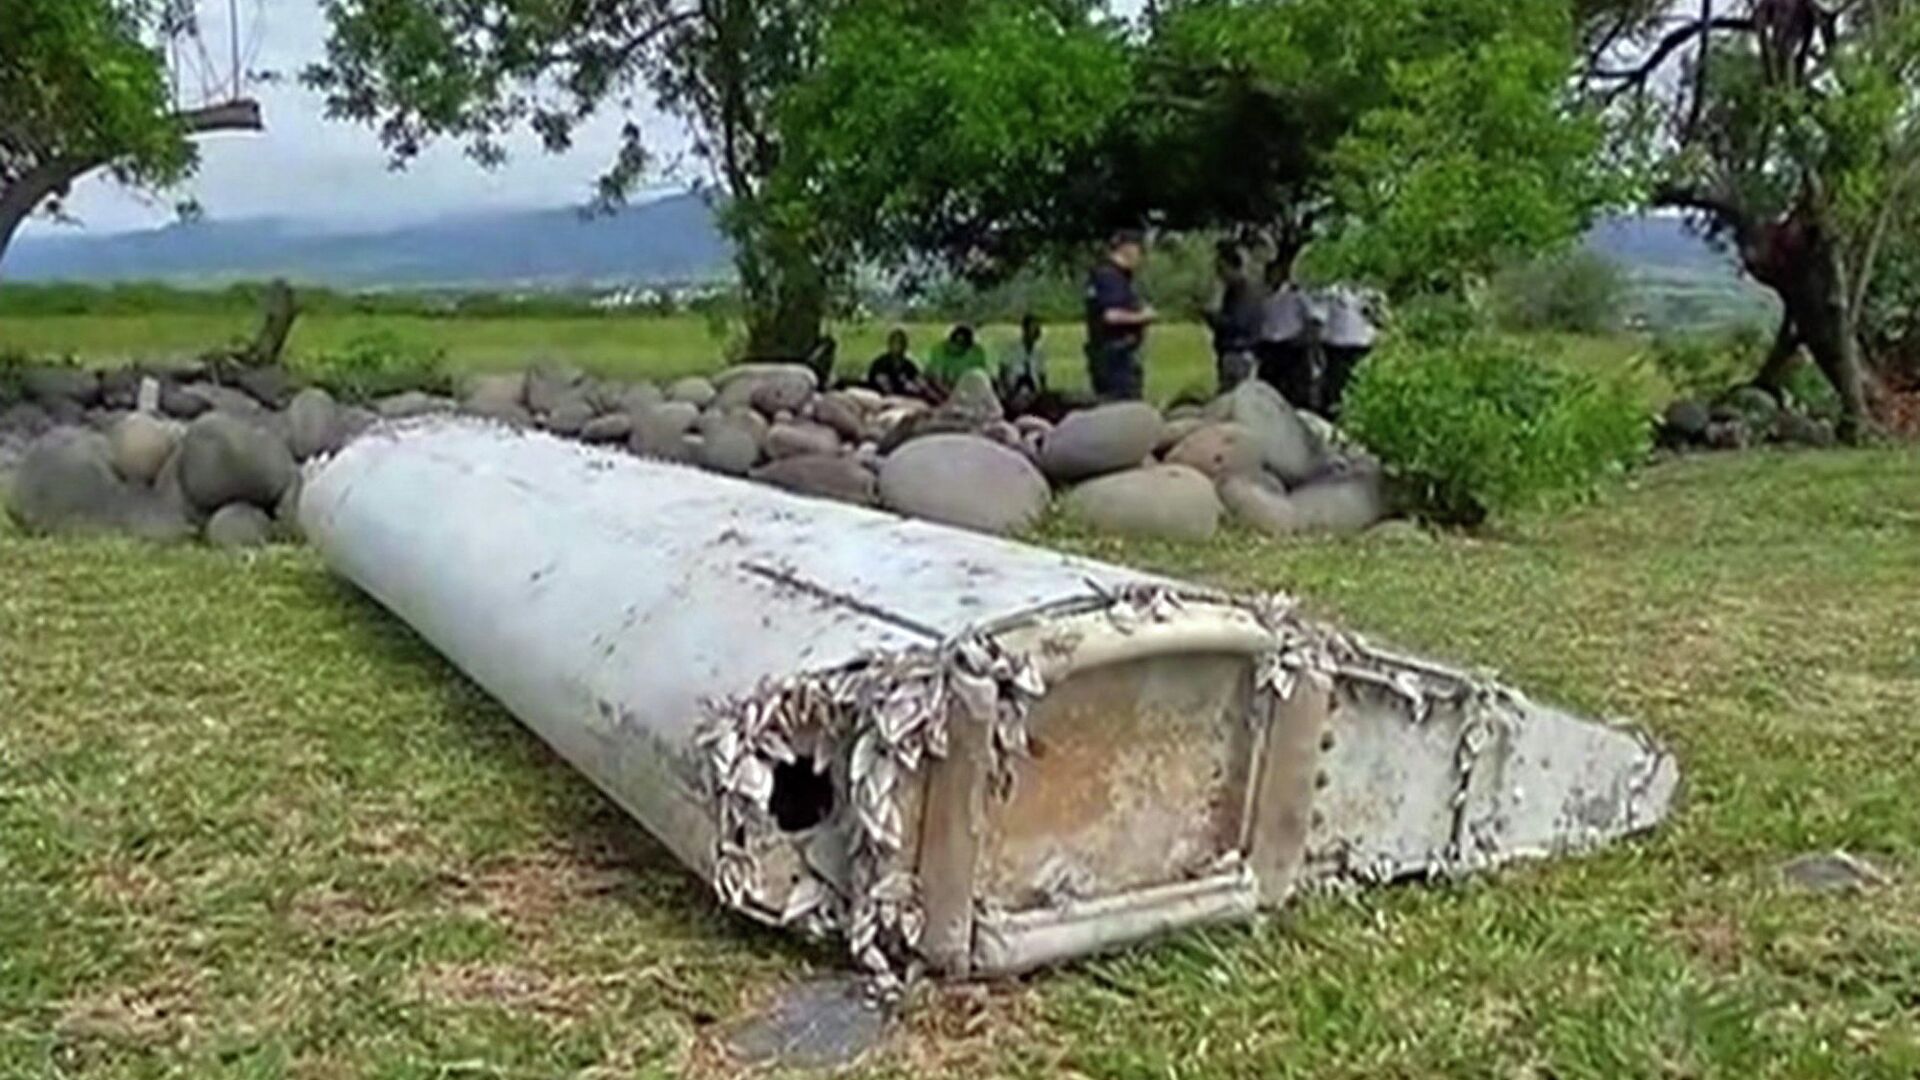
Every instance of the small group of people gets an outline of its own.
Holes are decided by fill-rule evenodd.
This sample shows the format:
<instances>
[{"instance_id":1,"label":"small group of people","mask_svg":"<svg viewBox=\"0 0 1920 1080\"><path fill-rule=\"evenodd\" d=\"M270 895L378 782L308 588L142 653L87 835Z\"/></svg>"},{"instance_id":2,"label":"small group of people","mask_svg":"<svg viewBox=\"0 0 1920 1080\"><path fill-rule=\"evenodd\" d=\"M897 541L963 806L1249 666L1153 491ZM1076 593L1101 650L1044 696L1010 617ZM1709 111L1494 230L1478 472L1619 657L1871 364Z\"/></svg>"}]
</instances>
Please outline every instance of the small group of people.
<instances>
[{"instance_id":1,"label":"small group of people","mask_svg":"<svg viewBox=\"0 0 1920 1080\"><path fill-rule=\"evenodd\" d=\"M870 388L889 395L936 398L945 396L969 371L985 371L993 380L1001 399L1016 409L1048 393L1046 357L1042 344L1045 329L1039 318L1030 314L1022 319L1018 340L1008 345L997 364L990 359L972 324L959 324L928 354L924 368L911 357L909 336L902 327L889 332L885 351L869 365L867 381Z\"/></svg>"},{"instance_id":2,"label":"small group of people","mask_svg":"<svg viewBox=\"0 0 1920 1080\"><path fill-rule=\"evenodd\" d=\"M1294 406L1335 418L1355 370L1378 336L1362 297L1352 289L1304 290L1293 281L1291 258L1270 260L1260 282L1253 281L1245 251L1238 244L1222 243L1217 250L1218 297L1203 315L1212 332L1219 392L1226 393L1254 376L1278 389ZM959 324L928 354L924 367L911 357L908 332L897 327L888 335L886 350L868 367L867 385L883 394L941 399L970 371L985 371L993 380L1003 402L1016 415L1058 397L1049 389L1042 320L1030 313L1022 319L1019 338L1007 347L997 364L987 354L971 324ZM1159 321L1159 313L1141 297L1135 278L1145 256L1144 236L1125 230L1111 237L1105 256L1089 275L1085 293L1086 362L1093 393L1102 401L1138 400L1144 393L1143 349L1150 328Z\"/></svg>"},{"instance_id":3,"label":"small group of people","mask_svg":"<svg viewBox=\"0 0 1920 1080\"><path fill-rule=\"evenodd\" d=\"M1277 258L1267 264L1262 283L1253 282L1243 248L1226 242L1217 249L1218 297L1204 315L1212 331L1219 391L1224 394L1252 376L1275 386L1294 406L1335 417L1357 366L1377 341L1377 332L1357 291L1342 287L1319 291L1302 290L1293 280L1291 259ZM1111 239L1106 258L1090 273L1086 291L1087 357L1093 390L1103 400L1139 399L1145 375L1141 355L1148 328L1158 321L1158 313L1140 298L1133 279L1144 257L1143 237L1137 232L1120 232Z\"/></svg>"}]
</instances>

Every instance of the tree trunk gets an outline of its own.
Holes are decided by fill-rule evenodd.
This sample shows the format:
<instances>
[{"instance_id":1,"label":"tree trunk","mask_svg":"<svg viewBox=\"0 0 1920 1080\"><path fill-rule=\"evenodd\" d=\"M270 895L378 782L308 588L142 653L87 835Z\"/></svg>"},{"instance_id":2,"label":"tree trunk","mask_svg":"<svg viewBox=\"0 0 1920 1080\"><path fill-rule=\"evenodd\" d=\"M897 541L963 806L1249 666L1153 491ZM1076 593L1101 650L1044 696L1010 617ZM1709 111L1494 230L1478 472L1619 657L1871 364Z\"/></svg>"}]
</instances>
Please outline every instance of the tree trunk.
<instances>
[{"instance_id":1,"label":"tree trunk","mask_svg":"<svg viewBox=\"0 0 1920 1080\"><path fill-rule=\"evenodd\" d=\"M1786 381L1799 357L1802 344L1799 333L1791 316L1784 313L1774 343L1760 372L1754 379L1754 384L1779 398L1782 394Z\"/></svg>"},{"instance_id":2,"label":"tree trunk","mask_svg":"<svg viewBox=\"0 0 1920 1080\"><path fill-rule=\"evenodd\" d=\"M1791 369L1793 340L1804 346L1838 394L1842 410L1840 436L1851 443L1863 435L1868 423L1867 378L1840 250L1813 204L1804 203L1783 220L1742 230L1741 253L1748 273L1779 295L1784 309L1782 332L1757 382L1773 391Z\"/></svg>"},{"instance_id":3,"label":"tree trunk","mask_svg":"<svg viewBox=\"0 0 1920 1080\"><path fill-rule=\"evenodd\" d=\"M747 308L748 360L800 361L807 358L819 342L829 302L829 274L819 263L817 251L807 238L762 223L736 204L733 211L731 232L738 251L736 262Z\"/></svg>"},{"instance_id":4,"label":"tree trunk","mask_svg":"<svg viewBox=\"0 0 1920 1080\"><path fill-rule=\"evenodd\" d=\"M113 163L114 157L80 154L49 159L21 175L15 183L0 192L0 265L4 264L6 252L21 224L50 196L67 190L73 182L93 171ZM187 138L218 131L263 131L262 113L258 103L250 100L238 100L176 114L172 119Z\"/></svg>"}]
</instances>

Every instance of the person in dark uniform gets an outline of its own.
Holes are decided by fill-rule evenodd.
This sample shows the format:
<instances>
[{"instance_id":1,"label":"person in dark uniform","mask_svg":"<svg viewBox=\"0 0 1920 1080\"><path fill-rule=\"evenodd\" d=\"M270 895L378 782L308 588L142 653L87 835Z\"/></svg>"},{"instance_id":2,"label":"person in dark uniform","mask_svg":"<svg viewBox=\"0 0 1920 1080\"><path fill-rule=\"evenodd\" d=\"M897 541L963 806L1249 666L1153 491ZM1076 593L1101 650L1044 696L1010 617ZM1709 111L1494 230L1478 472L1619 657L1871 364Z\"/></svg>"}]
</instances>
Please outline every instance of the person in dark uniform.
<instances>
[{"instance_id":1,"label":"person in dark uniform","mask_svg":"<svg viewBox=\"0 0 1920 1080\"><path fill-rule=\"evenodd\" d=\"M871 363L868 372L868 384L873 390L886 395L904 397L922 397L926 395L926 386L918 366L909 355L909 339L904 329L896 328L889 333L885 352Z\"/></svg>"},{"instance_id":2,"label":"person in dark uniform","mask_svg":"<svg viewBox=\"0 0 1920 1080\"><path fill-rule=\"evenodd\" d=\"M1216 251L1216 270L1220 283L1220 295L1217 305L1205 313L1213 338L1219 394L1227 394L1254 374L1256 367L1255 348L1261 336L1264 312L1261 294L1249 277L1244 254L1237 244L1228 241L1220 243Z\"/></svg>"},{"instance_id":3,"label":"person in dark uniform","mask_svg":"<svg viewBox=\"0 0 1920 1080\"><path fill-rule=\"evenodd\" d=\"M1144 376L1140 354L1148 328L1158 319L1155 310L1141 300L1134 286L1134 274L1144 257L1144 240L1139 232L1125 231L1115 234L1109 243L1107 255L1089 276L1086 292L1087 356L1090 377L1095 394L1104 401L1137 400L1143 396Z\"/></svg>"}]
</instances>

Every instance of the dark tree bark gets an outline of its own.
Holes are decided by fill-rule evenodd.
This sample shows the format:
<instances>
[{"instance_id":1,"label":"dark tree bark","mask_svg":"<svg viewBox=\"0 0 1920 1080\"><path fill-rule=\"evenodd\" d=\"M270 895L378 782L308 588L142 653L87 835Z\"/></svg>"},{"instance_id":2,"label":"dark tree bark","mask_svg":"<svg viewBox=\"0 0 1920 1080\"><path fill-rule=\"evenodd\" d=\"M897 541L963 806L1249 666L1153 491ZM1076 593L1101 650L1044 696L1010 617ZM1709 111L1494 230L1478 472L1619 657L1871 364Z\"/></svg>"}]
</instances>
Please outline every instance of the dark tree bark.
<instances>
[{"instance_id":1,"label":"dark tree bark","mask_svg":"<svg viewBox=\"0 0 1920 1080\"><path fill-rule=\"evenodd\" d=\"M1783 314L1776 337L1760 372L1753 381L1755 385L1766 390L1777 398L1781 396L1787 378L1800 355L1801 343L1797 329L1790 315Z\"/></svg>"},{"instance_id":2,"label":"dark tree bark","mask_svg":"<svg viewBox=\"0 0 1920 1080\"><path fill-rule=\"evenodd\" d=\"M285 280L276 279L268 287L263 299L262 323L253 341L240 355L239 359L244 364L257 367L278 363L298 313L292 289Z\"/></svg>"},{"instance_id":3,"label":"dark tree bark","mask_svg":"<svg viewBox=\"0 0 1920 1080\"><path fill-rule=\"evenodd\" d=\"M31 169L0 193L0 265L4 264L5 254L19 227L48 197L69 189L72 183L89 173L112 164L114 158L102 155L76 155L50 159ZM220 131L258 131L264 128L260 106L252 100L240 100L180 113L175 118L188 138Z\"/></svg>"},{"instance_id":4,"label":"dark tree bark","mask_svg":"<svg viewBox=\"0 0 1920 1080\"><path fill-rule=\"evenodd\" d=\"M1842 409L1840 435L1849 441L1857 440L1868 426L1867 375L1849 294L1847 276L1838 242L1823 220L1820 202L1813 191L1807 192L1784 217L1763 222L1731 200L1695 190L1671 189L1656 194L1655 204L1703 213L1735 240L1744 269L1754 280L1777 294L1784 312L1781 330L1756 383L1776 393L1790 370L1798 348L1804 347L1838 394Z\"/></svg>"}]
</instances>

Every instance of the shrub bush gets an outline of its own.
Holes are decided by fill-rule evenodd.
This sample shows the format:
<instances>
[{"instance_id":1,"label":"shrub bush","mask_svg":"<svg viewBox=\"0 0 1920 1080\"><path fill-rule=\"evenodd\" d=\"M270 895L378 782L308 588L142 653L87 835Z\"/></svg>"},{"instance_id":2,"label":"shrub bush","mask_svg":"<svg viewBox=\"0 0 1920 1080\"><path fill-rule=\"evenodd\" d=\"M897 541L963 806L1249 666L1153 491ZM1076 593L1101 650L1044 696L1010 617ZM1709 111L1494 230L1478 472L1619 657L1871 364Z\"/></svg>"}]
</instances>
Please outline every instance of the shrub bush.
<instances>
[{"instance_id":1,"label":"shrub bush","mask_svg":"<svg viewBox=\"0 0 1920 1080\"><path fill-rule=\"evenodd\" d=\"M405 341L392 331L379 331L352 337L341 350L317 354L293 365L309 381L326 388L342 401L361 403L410 390L442 394L451 393L452 379L446 367L444 350Z\"/></svg>"},{"instance_id":2,"label":"shrub bush","mask_svg":"<svg viewBox=\"0 0 1920 1080\"><path fill-rule=\"evenodd\" d=\"M1524 332L1551 331L1585 334L1603 334L1618 329L1627 302L1627 279L1617 265L1607 258L1587 251L1575 251L1514 265L1496 275L1492 283L1492 302L1503 327Z\"/></svg>"},{"instance_id":3,"label":"shrub bush","mask_svg":"<svg viewBox=\"0 0 1920 1080\"><path fill-rule=\"evenodd\" d=\"M1651 355L1652 363L1680 397L1711 401L1733 387L1750 381L1758 371L1766 347L1765 334L1756 327L1744 327L1718 333L1696 333L1662 336L1654 342Z\"/></svg>"},{"instance_id":4,"label":"shrub bush","mask_svg":"<svg viewBox=\"0 0 1920 1080\"><path fill-rule=\"evenodd\" d=\"M1541 365L1511 345L1473 337L1446 347L1397 346L1384 350L1364 365L1344 404L1347 431L1381 458L1415 512L1445 523L1474 524L1490 515L1583 497L1604 476L1633 464L1649 452L1651 419L1624 381L1609 382Z\"/></svg>"}]
</instances>

